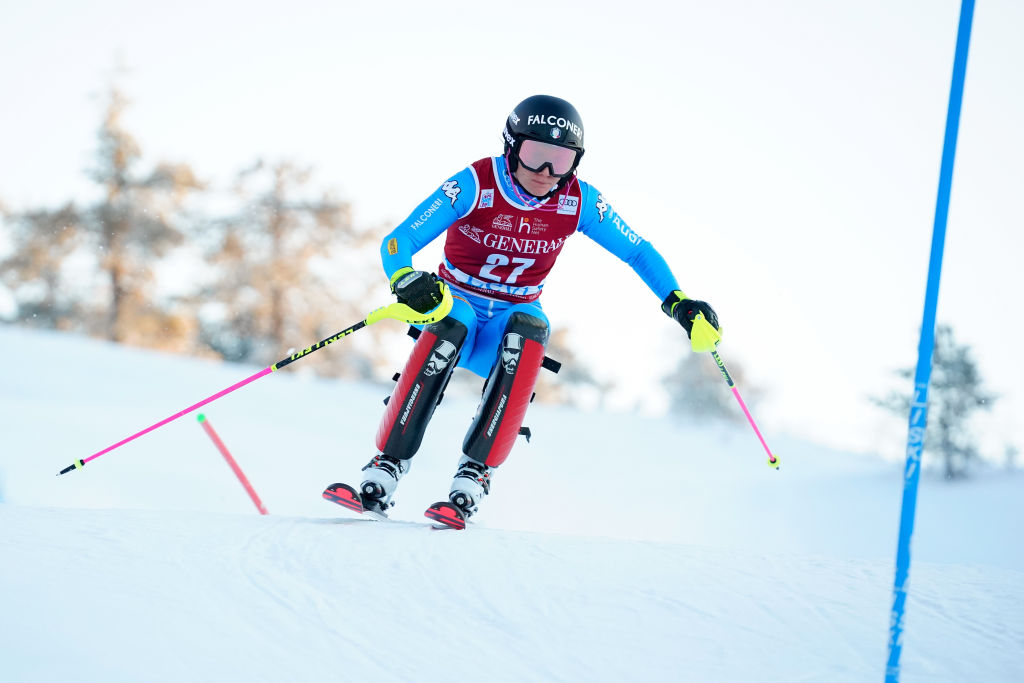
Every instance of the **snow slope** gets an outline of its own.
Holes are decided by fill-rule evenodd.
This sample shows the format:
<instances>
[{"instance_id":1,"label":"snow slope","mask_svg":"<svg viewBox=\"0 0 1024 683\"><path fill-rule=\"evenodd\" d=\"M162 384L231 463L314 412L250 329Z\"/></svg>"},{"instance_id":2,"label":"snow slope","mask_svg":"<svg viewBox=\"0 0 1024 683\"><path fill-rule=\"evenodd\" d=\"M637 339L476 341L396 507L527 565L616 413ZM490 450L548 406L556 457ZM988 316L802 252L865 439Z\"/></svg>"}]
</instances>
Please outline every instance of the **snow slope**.
<instances>
[{"instance_id":1,"label":"snow slope","mask_svg":"<svg viewBox=\"0 0 1024 683\"><path fill-rule=\"evenodd\" d=\"M56 471L259 370L173 357L76 338L0 326L0 353L9 361L0 378L3 442L0 459L0 681L23 681L342 680L835 681L881 680L884 666L901 483L900 468L874 459L825 450L763 427L784 468L773 472L748 428L697 425L533 406L527 421L534 433L496 474L491 495L467 532L437 531L422 523L422 508L445 494L475 402L472 396L447 396L400 491L393 524L356 519L318 497L325 483L356 480L371 451L385 387L316 380L296 365L207 406L204 412L233 452L272 514L260 516L191 414L58 479ZM903 655L904 681L1014 681L1024 679L1024 556L1019 529L1024 517L1024 476L986 471L965 485L922 479Z\"/></svg>"}]
</instances>

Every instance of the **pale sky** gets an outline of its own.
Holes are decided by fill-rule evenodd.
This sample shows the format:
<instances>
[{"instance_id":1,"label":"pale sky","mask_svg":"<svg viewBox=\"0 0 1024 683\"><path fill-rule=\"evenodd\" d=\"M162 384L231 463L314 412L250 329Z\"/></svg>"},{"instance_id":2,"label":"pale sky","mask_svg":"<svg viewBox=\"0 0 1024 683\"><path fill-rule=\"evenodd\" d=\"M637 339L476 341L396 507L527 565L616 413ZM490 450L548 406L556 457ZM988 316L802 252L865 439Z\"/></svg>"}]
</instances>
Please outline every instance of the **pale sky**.
<instances>
[{"instance_id":1,"label":"pale sky","mask_svg":"<svg viewBox=\"0 0 1024 683\"><path fill-rule=\"evenodd\" d=\"M587 151L579 175L600 189L627 222L664 254L686 294L712 303L724 326L721 356L746 369L749 382L767 392L753 412L770 446L773 434L796 433L838 446L900 454L907 427L867 406L866 398L893 388L892 370L915 364L959 11L956 0L793 0L778 2L563 2L548 3L411 2L179 2L171 5L121 1L6 3L0 19L0 201L19 209L89 196L84 172L93 154L103 92L119 59L129 70L119 83L134 101L125 121L144 149L143 165L162 160L186 162L216 184L256 157L292 159L315 167L317 182L338 189L361 223L388 230L449 175L501 149L500 131L509 109L529 94L548 93L573 101L585 121ZM938 317L971 345L989 387L1003 396L990 417L977 421L987 449L997 456L1009 440L1024 448L1020 306L1024 175L1024 5L1014 0L979 0L975 13L955 171ZM580 355L601 375L627 383L613 403L656 411L664 402L654 378L688 349L659 309L659 301L630 270L582 235L568 242L541 299L555 327L572 327ZM419 268L436 269L440 240L413 262Z\"/></svg>"}]
</instances>

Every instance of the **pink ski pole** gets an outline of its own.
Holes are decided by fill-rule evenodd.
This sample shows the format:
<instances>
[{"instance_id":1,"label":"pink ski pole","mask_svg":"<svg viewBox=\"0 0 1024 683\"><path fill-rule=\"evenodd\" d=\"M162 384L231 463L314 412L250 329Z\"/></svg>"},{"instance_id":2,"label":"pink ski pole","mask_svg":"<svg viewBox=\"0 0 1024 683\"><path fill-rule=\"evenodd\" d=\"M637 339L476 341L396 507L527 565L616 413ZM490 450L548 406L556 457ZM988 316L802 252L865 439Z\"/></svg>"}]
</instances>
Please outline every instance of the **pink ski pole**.
<instances>
[{"instance_id":1,"label":"pink ski pole","mask_svg":"<svg viewBox=\"0 0 1024 683\"><path fill-rule=\"evenodd\" d=\"M85 464L191 412L281 368L362 328L384 319L389 318L412 324L429 324L443 319L451 310L454 302L450 290L442 285L442 302L434 309L425 313L419 312L405 304L397 302L374 310L363 320L311 346L288 357L221 391L86 458L78 460L61 470L57 476L82 468Z\"/></svg>"},{"instance_id":2,"label":"pink ski pole","mask_svg":"<svg viewBox=\"0 0 1024 683\"><path fill-rule=\"evenodd\" d=\"M765 440L757 426L725 366L725 365L716 350L712 350L711 353L724 377L747 419L756 434L768 456L768 465L778 470L779 468L779 458L771 452Z\"/></svg>"},{"instance_id":3,"label":"pink ski pole","mask_svg":"<svg viewBox=\"0 0 1024 683\"><path fill-rule=\"evenodd\" d=\"M207 420L204 414L200 414L196 417L201 425L225 459L258 510L263 515L267 515L268 513L262 502L244 473L223 442L212 426Z\"/></svg>"},{"instance_id":4,"label":"pink ski pole","mask_svg":"<svg viewBox=\"0 0 1024 683\"><path fill-rule=\"evenodd\" d=\"M716 362L721 373L726 381L747 419L768 455L768 465L779 470L779 458L771 452L765 440L753 419L722 359L718 353L716 348L721 338L720 332L706 320L702 313L697 313L692 322L690 333L691 345L694 351L699 352L709 351Z\"/></svg>"}]
</instances>

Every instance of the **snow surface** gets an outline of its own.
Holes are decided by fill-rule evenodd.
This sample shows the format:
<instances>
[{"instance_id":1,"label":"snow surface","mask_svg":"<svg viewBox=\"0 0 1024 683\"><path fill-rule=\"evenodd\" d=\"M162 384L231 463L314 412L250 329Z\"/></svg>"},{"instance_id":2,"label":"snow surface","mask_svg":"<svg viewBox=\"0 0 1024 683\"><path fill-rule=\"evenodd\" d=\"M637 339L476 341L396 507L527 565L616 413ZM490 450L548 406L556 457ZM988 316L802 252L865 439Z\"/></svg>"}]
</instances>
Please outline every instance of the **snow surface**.
<instances>
[{"instance_id":1,"label":"snow surface","mask_svg":"<svg viewBox=\"0 0 1024 683\"><path fill-rule=\"evenodd\" d=\"M447 396L398 494L393 524L357 519L319 497L326 483L359 480L389 387L315 379L296 365L260 380L203 409L271 512L260 516L192 413L58 479L55 472L260 370L157 354L74 337L0 326L0 420L0 681L308 681L320 679L383 681L859 681L883 679L902 481L900 465L824 449L759 425L782 460L782 471L772 471L750 429L533 406L526 421L534 433L495 475L492 492L467 532L434 531L421 510L445 494L476 402L474 396ZM928 474L921 480L902 665L904 681L1024 681L1024 474L990 470L955 485ZM344 353L343 343L319 353Z\"/></svg>"}]
</instances>

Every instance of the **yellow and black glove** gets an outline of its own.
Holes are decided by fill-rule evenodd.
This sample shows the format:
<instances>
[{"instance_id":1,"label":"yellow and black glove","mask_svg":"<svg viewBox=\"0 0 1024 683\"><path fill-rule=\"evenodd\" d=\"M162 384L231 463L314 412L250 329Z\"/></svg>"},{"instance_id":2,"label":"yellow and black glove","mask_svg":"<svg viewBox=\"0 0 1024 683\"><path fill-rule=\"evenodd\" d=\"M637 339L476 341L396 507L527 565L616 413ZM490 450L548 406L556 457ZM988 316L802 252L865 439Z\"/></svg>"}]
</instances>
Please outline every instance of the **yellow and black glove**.
<instances>
[{"instance_id":1,"label":"yellow and black glove","mask_svg":"<svg viewBox=\"0 0 1024 683\"><path fill-rule=\"evenodd\" d=\"M662 303L661 308L667 315L677 321L687 332L688 337L691 335L693 320L700 312L704 317L716 330L721 331L717 315L710 305L703 301L689 299L681 290L676 290L668 295Z\"/></svg>"},{"instance_id":2,"label":"yellow and black glove","mask_svg":"<svg viewBox=\"0 0 1024 683\"><path fill-rule=\"evenodd\" d=\"M437 276L429 272L414 270L409 267L398 270L391 278L391 288L398 301L421 313L426 313L437 307L443 300L443 285Z\"/></svg>"}]
</instances>

